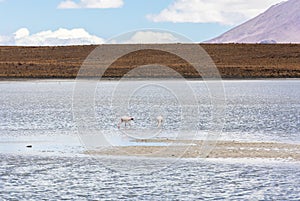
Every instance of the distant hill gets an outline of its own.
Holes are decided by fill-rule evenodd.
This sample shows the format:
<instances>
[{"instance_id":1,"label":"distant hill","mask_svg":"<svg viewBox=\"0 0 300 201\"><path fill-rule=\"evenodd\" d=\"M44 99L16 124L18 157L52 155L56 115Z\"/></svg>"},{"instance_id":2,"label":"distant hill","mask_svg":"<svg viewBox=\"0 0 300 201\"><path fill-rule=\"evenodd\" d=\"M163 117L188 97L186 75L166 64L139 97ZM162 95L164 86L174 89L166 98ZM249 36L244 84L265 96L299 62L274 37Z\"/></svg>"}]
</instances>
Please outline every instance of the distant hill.
<instances>
[{"instance_id":1,"label":"distant hill","mask_svg":"<svg viewBox=\"0 0 300 201\"><path fill-rule=\"evenodd\" d=\"M234 28L220 36L211 40L205 42L209 43L264 43L262 44L271 43L300 43L300 0L291 0L272 6L267 11L248 21Z\"/></svg>"}]
</instances>

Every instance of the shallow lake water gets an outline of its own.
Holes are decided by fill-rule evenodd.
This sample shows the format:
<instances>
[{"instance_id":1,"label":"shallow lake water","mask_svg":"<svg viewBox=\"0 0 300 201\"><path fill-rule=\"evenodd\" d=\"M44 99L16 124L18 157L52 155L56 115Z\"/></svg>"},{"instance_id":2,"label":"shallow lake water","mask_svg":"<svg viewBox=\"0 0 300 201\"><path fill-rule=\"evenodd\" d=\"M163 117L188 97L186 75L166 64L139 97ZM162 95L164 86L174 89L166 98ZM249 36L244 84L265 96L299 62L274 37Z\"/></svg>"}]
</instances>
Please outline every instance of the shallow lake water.
<instances>
[{"instance_id":1,"label":"shallow lake water","mask_svg":"<svg viewBox=\"0 0 300 201\"><path fill-rule=\"evenodd\" d=\"M214 200L300 200L300 188L299 181L300 175L298 162L247 160L243 161L202 159L180 159L175 162L169 163L167 159L131 158L95 158L84 155L85 146L80 141L78 137L77 125L73 117L73 91L75 84L71 81L24 81L22 82L0 82L0 160L0 199L34 200L43 199L87 199L91 200L108 199L131 199L135 200L164 199L170 199L191 200L195 199ZM300 80L259 80L257 81L224 81L226 100L223 132L218 134L218 140L261 141L269 141L295 143L300 143ZM174 133L181 132L179 138L191 138L204 139L210 130L211 110L211 103L205 83L193 81L187 82L195 92L199 106L198 117L194 127L189 126L192 122L185 121L180 118L181 109L175 96L164 92L161 99L157 98L161 88L145 88L132 96L130 110L137 118L128 129L155 128L155 121L148 117L152 115L148 108L155 101L163 103L155 110L164 114L165 122L158 137L174 137ZM95 94L95 111L97 122L97 128L109 131L109 134L120 136L117 128L118 118L113 112L117 109L109 106L111 95L117 83L113 81L106 81L99 84ZM164 163L163 168L155 169L155 172L134 174L136 161L143 167L149 167ZM113 137L110 142L123 146L136 145L131 141ZM196 136L189 136L194 129L198 130ZM119 171L125 165L130 172ZM34 145L30 150L25 146L29 144ZM112 118L103 119L103 115Z\"/></svg>"},{"instance_id":2,"label":"shallow lake water","mask_svg":"<svg viewBox=\"0 0 300 201\"><path fill-rule=\"evenodd\" d=\"M299 164L260 161L246 162L219 161L201 160L181 160L162 170L149 174L142 174L132 175L110 169L103 165L112 163L116 166L121 166L125 163L128 167L136 163L132 160L139 160L140 163L148 164L150 160L152 164L161 163L161 160L146 159L95 159L87 157L59 157L7 155L1 155L0 169L1 185L0 197L4 200L41 200L45 199L50 200L114 200L119 199L142 200L235 200L300 200L299 190L300 188L299 179L300 175L299 168ZM134 165L131 170L134 171Z\"/></svg>"},{"instance_id":3,"label":"shallow lake water","mask_svg":"<svg viewBox=\"0 0 300 201\"><path fill-rule=\"evenodd\" d=\"M220 139L235 140L294 142L300 142L300 80L259 80L257 81L223 81L226 97L224 117L225 123ZM47 136L56 135L71 135L76 134L77 128L74 120L72 107L73 99L74 82L68 81L30 81L26 82L1 82L0 85L1 94L0 99L0 137L27 136L42 135ZM165 122L163 130L176 130L186 122L181 122L180 107L174 95L166 93L162 95L158 92L165 92L160 89L145 88L146 89L132 96L130 101L136 103L129 109L136 119L132 128L139 128L149 126L155 126L155 121L145 114L152 108L155 112L165 112ZM115 110L110 108L111 97L117 82L109 81L101 82L95 93L95 110L98 128L117 132L117 124L120 118L114 114ZM209 130L211 114L210 110L212 106L209 97L209 91L203 82L190 81L189 84L194 91L198 101L199 111L195 127L198 131L200 139L202 134ZM162 104L157 111L152 106L153 97ZM192 110L188 115L189 117L194 115ZM114 99L122 100L122 95ZM190 131L186 129L182 131ZM136 111L138 109L143 111Z\"/></svg>"}]
</instances>

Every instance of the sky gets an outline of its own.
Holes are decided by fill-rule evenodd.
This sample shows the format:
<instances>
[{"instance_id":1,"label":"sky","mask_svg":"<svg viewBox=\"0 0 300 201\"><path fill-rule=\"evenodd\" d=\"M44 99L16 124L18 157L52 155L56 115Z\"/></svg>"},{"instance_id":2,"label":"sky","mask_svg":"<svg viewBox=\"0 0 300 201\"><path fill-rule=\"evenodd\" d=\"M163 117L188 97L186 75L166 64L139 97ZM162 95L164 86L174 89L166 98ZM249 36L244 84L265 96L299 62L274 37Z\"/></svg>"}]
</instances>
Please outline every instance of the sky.
<instances>
[{"instance_id":1,"label":"sky","mask_svg":"<svg viewBox=\"0 0 300 201\"><path fill-rule=\"evenodd\" d=\"M184 0L0 0L0 45L57 45L100 44L115 36L128 32L137 30L136 34L129 40L131 43L140 42L164 42L177 42L173 35L159 32L140 30L149 29L167 30L184 36L195 42L200 42L211 39L252 18L263 12L271 6L283 0Z\"/></svg>"}]
</instances>

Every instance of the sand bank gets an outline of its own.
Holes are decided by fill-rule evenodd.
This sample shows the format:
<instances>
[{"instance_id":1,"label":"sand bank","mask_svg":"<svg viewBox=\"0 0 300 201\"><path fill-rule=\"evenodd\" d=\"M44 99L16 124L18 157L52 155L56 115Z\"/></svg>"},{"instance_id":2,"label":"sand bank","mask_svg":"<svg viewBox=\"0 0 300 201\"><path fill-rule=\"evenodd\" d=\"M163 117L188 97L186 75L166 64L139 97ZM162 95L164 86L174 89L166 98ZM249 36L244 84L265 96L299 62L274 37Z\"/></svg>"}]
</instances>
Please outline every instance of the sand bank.
<instances>
[{"instance_id":1,"label":"sand bank","mask_svg":"<svg viewBox=\"0 0 300 201\"><path fill-rule=\"evenodd\" d=\"M300 144L293 144L269 142L248 142L226 141L211 142L205 141L174 140L167 140L140 140L143 142L143 146L118 146L87 151L84 153L93 155L130 156L156 157L177 158L215 158L263 158L274 159L272 158L284 159L300 161ZM151 146L152 143L167 143L163 146ZM145 143L149 143L149 146L145 146Z\"/></svg>"}]
</instances>

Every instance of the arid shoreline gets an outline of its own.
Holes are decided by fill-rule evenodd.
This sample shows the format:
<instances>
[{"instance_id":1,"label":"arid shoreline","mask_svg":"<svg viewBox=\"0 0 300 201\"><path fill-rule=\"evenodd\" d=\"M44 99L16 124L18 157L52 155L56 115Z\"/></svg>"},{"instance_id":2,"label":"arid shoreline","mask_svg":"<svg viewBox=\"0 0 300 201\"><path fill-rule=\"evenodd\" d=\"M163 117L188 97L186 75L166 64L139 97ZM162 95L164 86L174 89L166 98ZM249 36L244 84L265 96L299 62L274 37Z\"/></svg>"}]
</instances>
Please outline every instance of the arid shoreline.
<instances>
[{"instance_id":1,"label":"arid shoreline","mask_svg":"<svg viewBox=\"0 0 300 201\"><path fill-rule=\"evenodd\" d=\"M264 44L200 44L203 49L209 54L216 65L223 79L262 79L285 78L300 78L300 44L276 44L270 45ZM24 47L0 46L0 80L15 79L75 79L80 68L86 57L98 46L94 45L88 46L73 46L51 47ZM181 74L185 78L193 79L201 77L190 65L183 60L175 56L168 53L151 50L144 50L131 53L119 59L111 65L104 75L104 79L118 79L135 67L147 64L160 64L168 66ZM164 78L169 75L158 75Z\"/></svg>"}]
</instances>

